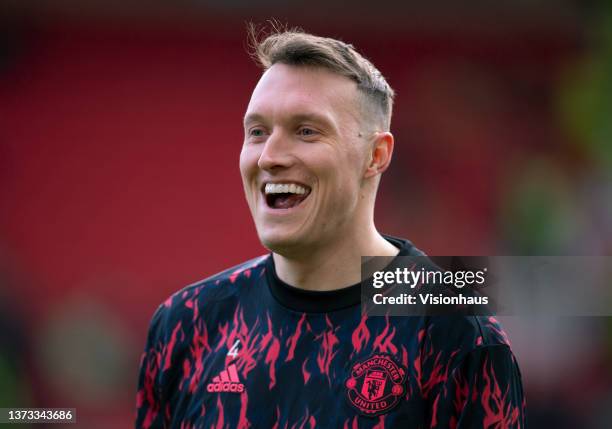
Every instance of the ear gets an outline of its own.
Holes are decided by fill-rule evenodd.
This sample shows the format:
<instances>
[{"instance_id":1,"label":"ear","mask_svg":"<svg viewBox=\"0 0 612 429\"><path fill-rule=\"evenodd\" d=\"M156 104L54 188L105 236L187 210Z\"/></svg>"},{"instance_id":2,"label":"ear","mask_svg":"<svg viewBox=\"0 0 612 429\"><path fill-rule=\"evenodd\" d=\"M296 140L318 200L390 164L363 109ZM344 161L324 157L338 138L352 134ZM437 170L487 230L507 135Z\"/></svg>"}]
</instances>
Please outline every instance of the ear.
<instances>
[{"instance_id":1,"label":"ear","mask_svg":"<svg viewBox=\"0 0 612 429\"><path fill-rule=\"evenodd\" d=\"M369 161L363 178L369 178L382 173L387 169L390 163L392 156L394 144L394 136L389 132L377 132L375 135L374 140L369 157Z\"/></svg>"}]
</instances>

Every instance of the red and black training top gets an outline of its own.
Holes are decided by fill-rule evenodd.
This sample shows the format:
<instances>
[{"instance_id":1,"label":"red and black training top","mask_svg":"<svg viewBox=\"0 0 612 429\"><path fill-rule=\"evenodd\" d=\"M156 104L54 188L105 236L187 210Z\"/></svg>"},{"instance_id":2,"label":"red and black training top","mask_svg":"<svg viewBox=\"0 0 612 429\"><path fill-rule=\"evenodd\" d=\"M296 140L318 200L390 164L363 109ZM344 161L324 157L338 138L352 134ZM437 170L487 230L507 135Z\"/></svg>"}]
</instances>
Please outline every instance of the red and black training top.
<instances>
[{"instance_id":1,"label":"red and black training top","mask_svg":"<svg viewBox=\"0 0 612 429\"><path fill-rule=\"evenodd\" d=\"M524 428L525 410L520 372L506 335L495 318L479 316L370 317L361 315L360 284L339 290L320 292L302 290L283 283L277 276L271 254L247 262L176 292L158 308L151 321L146 347L141 359L138 384L136 428L263 428L267 429L300 428ZM400 256L423 255L409 241L385 237L400 249Z\"/></svg>"}]
</instances>

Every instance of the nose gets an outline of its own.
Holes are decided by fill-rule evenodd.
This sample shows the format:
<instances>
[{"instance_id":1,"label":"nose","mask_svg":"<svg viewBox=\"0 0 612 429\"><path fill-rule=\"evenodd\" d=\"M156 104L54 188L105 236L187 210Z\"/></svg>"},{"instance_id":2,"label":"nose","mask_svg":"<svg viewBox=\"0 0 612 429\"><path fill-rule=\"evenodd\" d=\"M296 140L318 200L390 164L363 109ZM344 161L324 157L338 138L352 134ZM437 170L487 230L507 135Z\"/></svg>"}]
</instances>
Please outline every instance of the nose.
<instances>
[{"instance_id":1,"label":"nose","mask_svg":"<svg viewBox=\"0 0 612 429\"><path fill-rule=\"evenodd\" d=\"M273 132L268 138L264 144L263 148L258 161L259 168L265 171L272 171L289 167L294 163L294 157L292 153L291 144L288 138L282 136L281 132Z\"/></svg>"}]
</instances>

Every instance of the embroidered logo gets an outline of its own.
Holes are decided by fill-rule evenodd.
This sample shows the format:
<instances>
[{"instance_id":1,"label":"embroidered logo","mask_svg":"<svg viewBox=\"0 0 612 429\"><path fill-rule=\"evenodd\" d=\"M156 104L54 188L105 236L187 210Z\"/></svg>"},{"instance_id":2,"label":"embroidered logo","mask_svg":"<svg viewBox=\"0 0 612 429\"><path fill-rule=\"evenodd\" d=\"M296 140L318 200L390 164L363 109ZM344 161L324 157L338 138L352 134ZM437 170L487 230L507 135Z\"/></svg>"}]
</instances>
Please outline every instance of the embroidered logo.
<instances>
[{"instance_id":1,"label":"embroidered logo","mask_svg":"<svg viewBox=\"0 0 612 429\"><path fill-rule=\"evenodd\" d=\"M238 376L236 365L232 364L226 369L222 371L218 375L213 378L212 382L207 385L207 391L212 393L215 392L223 392L240 393L244 391L244 384L241 383Z\"/></svg>"},{"instance_id":2,"label":"embroidered logo","mask_svg":"<svg viewBox=\"0 0 612 429\"><path fill-rule=\"evenodd\" d=\"M350 377L345 382L349 403L363 414L370 416L381 415L396 406L405 390L404 385L406 377L406 371L393 360L389 355L377 354L363 361L356 363L352 368Z\"/></svg>"}]
</instances>

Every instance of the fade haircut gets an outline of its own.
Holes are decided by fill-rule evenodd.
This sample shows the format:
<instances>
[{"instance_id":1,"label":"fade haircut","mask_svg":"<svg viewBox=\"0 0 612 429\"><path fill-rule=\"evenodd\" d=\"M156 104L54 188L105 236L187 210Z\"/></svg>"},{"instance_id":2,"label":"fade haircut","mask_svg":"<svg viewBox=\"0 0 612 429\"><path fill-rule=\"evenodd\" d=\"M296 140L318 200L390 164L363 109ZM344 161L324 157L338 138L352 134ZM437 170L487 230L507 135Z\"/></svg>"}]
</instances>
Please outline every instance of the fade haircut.
<instances>
[{"instance_id":1,"label":"fade haircut","mask_svg":"<svg viewBox=\"0 0 612 429\"><path fill-rule=\"evenodd\" d=\"M380 72L373 64L355 50L354 46L335 39L317 36L305 32L300 29L282 29L273 24L273 31L264 37L260 37L256 28L251 24L248 29L252 55L257 63L265 70L277 63L295 66L320 67L353 80L357 84L357 88L364 97L367 118L373 114L379 120L385 131L389 131L393 105L394 92Z\"/></svg>"}]
</instances>

